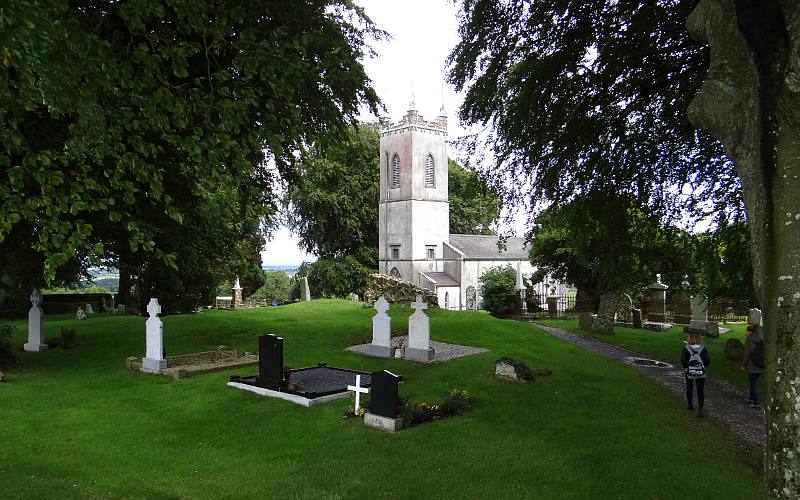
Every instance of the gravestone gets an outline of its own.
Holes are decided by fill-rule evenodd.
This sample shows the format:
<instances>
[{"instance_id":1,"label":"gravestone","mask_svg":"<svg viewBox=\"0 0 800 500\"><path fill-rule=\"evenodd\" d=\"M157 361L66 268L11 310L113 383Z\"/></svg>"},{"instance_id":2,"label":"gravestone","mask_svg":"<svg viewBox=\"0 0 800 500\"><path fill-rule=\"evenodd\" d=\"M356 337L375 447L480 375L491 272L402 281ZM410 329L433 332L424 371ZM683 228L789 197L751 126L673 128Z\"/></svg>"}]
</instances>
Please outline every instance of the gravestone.
<instances>
[{"instance_id":1,"label":"gravestone","mask_svg":"<svg viewBox=\"0 0 800 500\"><path fill-rule=\"evenodd\" d=\"M243 304L242 291L242 287L240 286L240 282L238 277L236 277L235 285L232 289L232 293L231 308L234 309L241 308Z\"/></svg>"},{"instance_id":2,"label":"gravestone","mask_svg":"<svg viewBox=\"0 0 800 500\"><path fill-rule=\"evenodd\" d=\"M747 319L748 325L755 326L760 326L762 318L762 314L759 308L754 308L749 310Z\"/></svg>"},{"instance_id":3,"label":"gravestone","mask_svg":"<svg viewBox=\"0 0 800 500\"><path fill-rule=\"evenodd\" d=\"M150 317L146 322L146 355L142 362L142 370L147 372L158 373L163 369L167 367L167 363L163 353L163 323L157 316L161 311L161 307L156 298L151 298L147 308Z\"/></svg>"},{"instance_id":4,"label":"gravestone","mask_svg":"<svg viewBox=\"0 0 800 500\"><path fill-rule=\"evenodd\" d=\"M689 284L685 277L679 288L675 290L672 296L674 323L684 325L690 324L692 318L691 303L690 305L691 295L689 292Z\"/></svg>"},{"instance_id":5,"label":"gravestone","mask_svg":"<svg viewBox=\"0 0 800 500\"><path fill-rule=\"evenodd\" d=\"M593 319L592 330L603 333L609 334L613 334L614 320L618 302L618 294L615 292L608 292L601 295L600 306L599 305L597 316Z\"/></svg>"},{"instance_id":6,"label":"gravestone","mask_svg":"<svg viewBox=\"0 0 800 500\"><path fill-rule=\"evenodd\" d=\"M633 308L633 303L630 295L624 293L619 296L615 316L615 323L625 326L632 326L633 320L632 314Z\"/></svg>"},{"instance_id":7,"label":"gravestone","mask_svg":"<svg viewBox=\"0 0 800 500\"><path fill-rule=\"evenodd\" d=\"M709 300L704 293L697 293L692 299L691 305L692 311L692 315L688 330L700 332L710 337L715 338L719 337L719 330L718 323L714 321L708 321L707 316Z\"/></svg>"},{"instance_id":8,"label":"gravestone","mask_svg":"<svg viewBox=\"0 0 800 500\"><path fill-rule=\"evenodd\" d=\"M374 307L377 312L372 319L373 329L373 337L368 352L370 355L384 357L393 357L395 349L391 345L391 319L386 312L389 310L389 302L381 295L375 303Z\"/></svg>"},{"instance_id":9,"label":"gravestone","mask_svg":"<svg viewBox=\"0 0 800 500\"><path fill-rule=\"evenodd\" d=\"M283 385L283 339L273 334L268 334L259 336L259 374L257 380L258 385L265 388L278 391Z\"/></svg>"},{"instance_id":10,"label":"gravestone","mask_svg":"<svg viewBox=\"0 0 800 500\"><path fill-rule=\"evenodd\" d=\"M635 328L642 328L643 326L642 313L641 309L635 308L633 309L632 310L632 326Z\"/></svg>"},{"instance_id":11,"label":"gravestone","mask_svg":"<svg viewBox=\"0 0 800 500\"><path fill-rule=\"evenodd\" d=\"M423 312L428 306L422 299L422 295L417 295L416 301L410 304L415 311L409 318L409 341L405 353L405 358L410 360L427 361L433 359L433 350L430 346L430 324L428 316Z\"/></svg>"},{"instance_id":12,"label":"gravestone","mask_svg":"<svg viewBox=\"0 0 800 500\"><path fill-rule=\"evenodd\" d=\"M37 352L48 350L48 346L44 342L44 312L41 306L42 300L42 296L37 289L33 289L30 297L31 307L29 311L28 332L28 342L24 344L24 351Z\"/></svg>"},{"instance_id":13,"label":"gravestone","mask_svg":"<svg viewBox=\"0 0 800 500\"><path fill-rule=\"evenodd\" d=\"M521 311L524 316L528 314L526 298L526 289L521 271L521 263L518 261L517 266L516 283L515 288L520 298L521 307Z\"/></svg>"},{"instance_id":14,"label":"gravestone","mask_svg":"<svg viewBox=\"0 0 800 500\"><path fill-rule=\"evenodd\" d=\"M311 295L307 277L302 277L299 284L300 288L300 299L303 301L311 301Z\"/></svg>"},{"instance_id":15,"label":"gravestone","mask_svg":"<svg viewBox=\"0 0 800 500\"><path fill-rule=\"evenodd\" d=\"M579 329L583 331L587 331L587 332L591 330L593 318L591 313L587 312L584 312L579 315Z\"/></svg>"},{"instance_id":16,"label":"gravestone","mask_svg":"<svg viewBox=\"0 0 800 500\"><path fill-rule=\"evenodd\" d=\"M92 306L91 303L86 303L85 312L85 314L94 314L94 311Z\"/></svg>"},{"instance_id":17,"label":"gravestone","mask_svg":"<svg viewBox=\"0 0 800 500\"><path fill-rule=\"evenodd\" d=\"M669 287L661 282L661 274L656 274L656 281L649 286L650 303L647 317L648 321L658 323L666 323L666 291Z\"/></svg>"},{"instance_id":18,"label":"gravestone","mask_svg":"<svg viewBox=\"0 0 800 500\"><path fill-rule=\"evenodd\" d=\"M116 307L116 313L121 314L126 314L126 306L123 304L118 304Z\"/></svg>"},{"instance_id":19,"label":"gravestone","mask_svg":"<svg viewBox=\"0 0 800 500\"><path fill-rule=\"evenodd\" d=\"M399 400L398 384L402 378L388 371L387 370L372 373L371 378L371 393L369 407L369 412L365 414L364 421L365 425L383 430L392 431L396 431L402 429L402 418L398 417L397 411Z\"/></svg>"}]
</instances>

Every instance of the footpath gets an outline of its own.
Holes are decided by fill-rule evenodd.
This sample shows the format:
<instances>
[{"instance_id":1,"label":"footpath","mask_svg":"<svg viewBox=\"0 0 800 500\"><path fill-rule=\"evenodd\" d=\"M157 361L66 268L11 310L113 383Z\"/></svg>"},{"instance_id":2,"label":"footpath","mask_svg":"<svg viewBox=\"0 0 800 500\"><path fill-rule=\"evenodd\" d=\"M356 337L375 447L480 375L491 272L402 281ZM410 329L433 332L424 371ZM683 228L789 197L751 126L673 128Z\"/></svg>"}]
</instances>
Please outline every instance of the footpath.
<instances>
[{"instance_id":1,"label":"footpath","mask_svg":"<svg viewBox=\"0 0 800 500\"><path fill-rule=\"evenodd\" d=\"M705 390L705 405L706 415L717 420L749 442L763 448L765 440L764 412L760 409L752 409L747 406L747 395L744 391L724 380L716 380L709 376L706 381ZM667 368L630 363L630 358L655 359L650 356L580 335L561 329L540 324L535 325L550 334L573 343L585 349L633 367L665 387L685 401L686 388L682 367Z\"/></svg>"}]
</instances>

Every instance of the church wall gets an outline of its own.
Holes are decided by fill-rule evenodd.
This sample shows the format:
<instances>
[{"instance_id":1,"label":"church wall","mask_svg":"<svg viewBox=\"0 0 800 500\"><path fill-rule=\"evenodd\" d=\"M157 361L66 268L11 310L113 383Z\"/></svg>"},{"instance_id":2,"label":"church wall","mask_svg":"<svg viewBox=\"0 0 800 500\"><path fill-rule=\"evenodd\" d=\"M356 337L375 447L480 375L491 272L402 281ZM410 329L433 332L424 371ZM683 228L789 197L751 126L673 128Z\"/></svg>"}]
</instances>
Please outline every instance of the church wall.
<instances>
[{"instance_id":1,"label":"church wall","mask_svg":"<svg viewBox=\"0 0 800 500\"><path fill-rule=\"evenodd\" d=\"M450 245L443 245L443 256L444 260L443 265L443 271L460 283L461 283L462 269L462 253L455 251Z\"/></svg>"},{"instance_id":2,"label":"church wall","mask_svg":"<svg viewBox=\"0 0 800 500\"><path fill-rule=\"evenodd\" d=\"M439 287L437 290L437 297L440 308L445 308L445 304L447 304L447 309L457 310L461 309L460 290L461 287ZM446 302L446 295L448 300Z\"/></svg>"}]
</instances>

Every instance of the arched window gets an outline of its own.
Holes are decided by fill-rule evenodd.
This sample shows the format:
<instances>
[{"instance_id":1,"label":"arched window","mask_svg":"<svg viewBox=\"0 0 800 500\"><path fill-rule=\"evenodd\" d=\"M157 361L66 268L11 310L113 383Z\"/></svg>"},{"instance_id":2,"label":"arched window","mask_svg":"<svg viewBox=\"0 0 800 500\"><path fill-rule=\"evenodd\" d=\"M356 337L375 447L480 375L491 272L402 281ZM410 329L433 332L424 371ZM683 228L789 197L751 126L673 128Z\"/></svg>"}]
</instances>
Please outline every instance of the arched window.
<instances>
[{"instance_id":1,"label":"arched window","mask_svg":"<svg viewBox=\"0 0 800 500\"><path fill-rule=\"evenodd\" d=\"M425 163L425 184L426 188L435 188L434 160L432 154L429 153L426 158Z\"/></svg>"},{"instance_id":2,"label":"arched window","mask_svg":"<svg viewBox=\"0 0 800 500\"><path fill-rule=\"evenodd\" d=\"M401 276L399 270L395 267L393 267L390 272L390 276L399 279L401 279Z\"/></svg>"},{"instance_id":3,"label":"arched window","mask_svg":"<svg viewBox=\"0 0 800 500\"><path fill-rule=\"evenodd\" d=\"M447 292L445 293L444 302L444 307L445 309L449 309L449 292Z\"/></svg>"},{"instance_id":4,"label":"arched window","mask_svg":"<svg viewBox=\"0 0 800 500\"><path fill-rule=\"evenodd\" d=\"M399 155L395 153L392 158L391 167L391 181L390 188L400 188L400 162Z\"/></svg>"}]
</instances>

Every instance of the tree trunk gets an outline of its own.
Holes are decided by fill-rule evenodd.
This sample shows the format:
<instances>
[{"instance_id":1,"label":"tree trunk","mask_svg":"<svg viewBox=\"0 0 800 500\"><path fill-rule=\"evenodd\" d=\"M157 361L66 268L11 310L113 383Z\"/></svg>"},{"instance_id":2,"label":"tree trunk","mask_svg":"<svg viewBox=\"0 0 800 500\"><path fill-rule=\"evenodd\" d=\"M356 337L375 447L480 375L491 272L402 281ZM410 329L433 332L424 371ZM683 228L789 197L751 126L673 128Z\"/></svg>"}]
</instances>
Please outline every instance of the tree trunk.
<instances>
[{"instance_id":1,"label":"tree trunk","mask_svg":"<svg viewBox=\"0 0 800 500\"><path fill-rule=\"evenodd\" d=\"M797 186L800 178L800 4L795 0L701 0L687 22L692 37L710 44L711 58L707 78L689 109L690 120L719 139L735 165L742 182L744 198L751 224L751 246L755 286L763 309L766 340L767 381L765 479L768 495L777 498L798 498L800 494L800 190Z\"/></svg>"}]
</instances>

